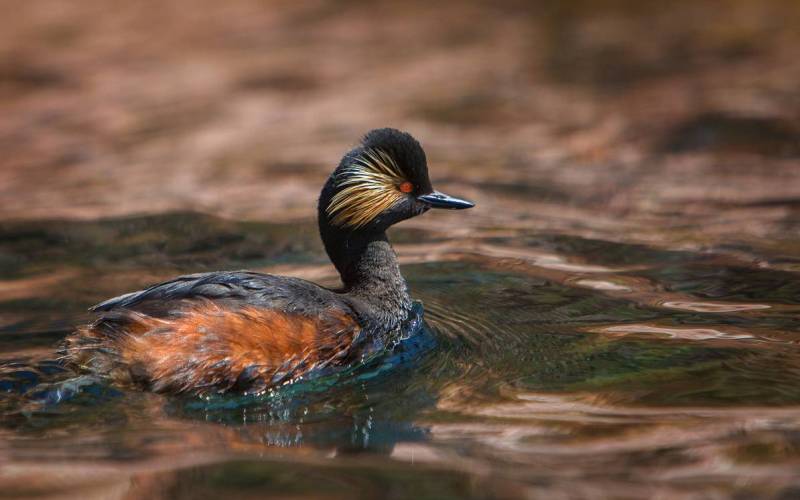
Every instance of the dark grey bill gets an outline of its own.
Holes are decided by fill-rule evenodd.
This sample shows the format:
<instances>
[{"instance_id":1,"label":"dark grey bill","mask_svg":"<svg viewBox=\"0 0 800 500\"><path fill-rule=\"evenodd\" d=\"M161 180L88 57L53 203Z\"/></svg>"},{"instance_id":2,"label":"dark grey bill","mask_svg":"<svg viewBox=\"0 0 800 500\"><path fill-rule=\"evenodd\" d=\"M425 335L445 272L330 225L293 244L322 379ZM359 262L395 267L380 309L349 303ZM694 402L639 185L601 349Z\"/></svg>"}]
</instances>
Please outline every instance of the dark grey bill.
<instances>
[{"instance_id":1,"label":"dark grey bill","mask_svg":"<svg viewBox=\"0 0 800 500\"><path fill-rule=\"evenodd\" d=\"M429 205L434 208L455 209L465 209L474 207L474 203L469 201L456 198L437 191L431 193L419 196L417 199L428 204Z\"/></svg>"}]
</instances>

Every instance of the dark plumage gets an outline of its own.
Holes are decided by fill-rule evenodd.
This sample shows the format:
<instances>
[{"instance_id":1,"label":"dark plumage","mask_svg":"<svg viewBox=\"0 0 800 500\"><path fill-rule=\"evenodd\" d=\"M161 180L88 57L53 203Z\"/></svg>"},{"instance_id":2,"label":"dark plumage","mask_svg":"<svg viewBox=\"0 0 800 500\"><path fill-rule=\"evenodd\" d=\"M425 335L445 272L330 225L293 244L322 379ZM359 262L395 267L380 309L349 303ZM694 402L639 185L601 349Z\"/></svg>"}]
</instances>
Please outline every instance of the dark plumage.
<instances>
[{"instance_id":1,"label":"dark plumage","mask_svg":"<svg viewBox=\"0 0 800 500\"><path fill-rule=\"evenodd\" d=\"M394 252L384 233L391 225L424 212L431 208L468 208L473 204L432 191L425 154L418 142L408 134L392 129L380 129L369 132L359 146L347 153L324 186L319 199L318 214L320 233L328 254L340 274L344 288L334 291L297 278L243 271L194 274L181 277L102 302L91 309L100 316L94 323L80 328L65 339L62 348L63 360L71 367L108 378L117 383L167 393L258 392L304 375L350 365L368 354L387 347L397 337L411 309L411 301Z\"/></svg>"}]
</instances>

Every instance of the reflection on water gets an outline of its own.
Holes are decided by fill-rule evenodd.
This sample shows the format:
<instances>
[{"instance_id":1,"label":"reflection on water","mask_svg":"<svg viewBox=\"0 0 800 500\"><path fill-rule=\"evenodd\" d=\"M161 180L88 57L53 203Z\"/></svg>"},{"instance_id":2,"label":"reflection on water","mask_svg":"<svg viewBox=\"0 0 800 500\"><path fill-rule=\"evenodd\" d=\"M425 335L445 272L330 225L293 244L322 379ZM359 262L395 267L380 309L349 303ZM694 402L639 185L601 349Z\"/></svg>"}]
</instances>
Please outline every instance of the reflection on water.
<instances>
[{"instance_id":1,"label":"reflection on water","mask_svg":"<svg viewBox=\"0 0 800 500\"><path fill-rule=\"evenodd\" d=\"M88 0L65 7L57 0L22 2L0 20L0 486L0 496L104 498L367 498L800 497L800 182L799 3L792 0L658 1L425 2L273 2L186 0L119 4ZM331 379L308 381L260 397L187 399L124 391L64 371L54 360L54 346L76 325L91 319L85 308L106 298L186 272L248 268L337 284L312 223L319 187L341 153L369 128L387 125L408 129L424 142L435 185L478 202L468 214L433 213L403 224L391 232L415 298L423 302L426 325L395 354Z\"/></svg>"},{"instance_id":2,"label":"reflection on water","mask_svg":"<svg viewBox=\"0 0 800 500\"><path fill-rule=\"evenodd\" d=\"M423 497L460 498L488 492L513 496L553 488L576 495L624 483L633 496L656 490L678 493L699 485L716 489L745 474L757 489L793 482L800 408L797 298L784 273L756 267L719 267L728 257L705 253L649 251L643 246L545 234L531 246L499 246L494 232L473 235L467 244L448 246L435 234L399 228L394 234L414 296L423 301L429 330L410 338L398 354L333 378L300 383L261 397L173 398L116 390L85 376L76 378L52 361L52 344L85 315L84 308L102 297L180 272L215 267L273 269L335 283L331 268L320 272L321 249L313 239L313 226L229 222L200 215L182 214L91 222L9 222L2 227L0 251L11 265L3 272L10 293L2 302L2 451L13 466L4 470L5 483L17 494L35 491L24 481L35 470L73 493L121 488L130 494L193 498L228 491L270 492L288 488L300 497L327 492L327 481L341 483L341 495L405 487L410 476ZM604 248L599 264L590 264L598 248ZM438 261L424 261L419 254L438 255ZM88 472L96 460L109 465ZM298 481L311 474L318 482Z\"/></svg>"}]
</instances>

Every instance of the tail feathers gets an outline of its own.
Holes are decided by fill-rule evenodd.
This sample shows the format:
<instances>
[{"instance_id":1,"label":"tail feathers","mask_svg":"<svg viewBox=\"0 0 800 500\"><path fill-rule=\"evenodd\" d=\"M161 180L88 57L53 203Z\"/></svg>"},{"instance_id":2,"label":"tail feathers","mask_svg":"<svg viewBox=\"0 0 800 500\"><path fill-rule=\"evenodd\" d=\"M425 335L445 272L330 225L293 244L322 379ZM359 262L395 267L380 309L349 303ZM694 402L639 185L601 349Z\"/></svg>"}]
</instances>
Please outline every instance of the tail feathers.
<instances>
[{"instance_id":1,"label":"tail feathers","mask_svg":"<svg viewBox=\"0 0 800 500\"><path fill-rule=\"evenodd\" d=\"M73 334L66 337L62 342L59 350L60 360L66 366L80 372L90 372L100 376L113 378L122 381L133 381L129 370L119 370L123 365L122 355L119 348L120 341L125 337L153 329L160 320L146 316L135 311L123 310L105 312L102 317L90 324L78 328Z\"/></svg>"}]
</instances>

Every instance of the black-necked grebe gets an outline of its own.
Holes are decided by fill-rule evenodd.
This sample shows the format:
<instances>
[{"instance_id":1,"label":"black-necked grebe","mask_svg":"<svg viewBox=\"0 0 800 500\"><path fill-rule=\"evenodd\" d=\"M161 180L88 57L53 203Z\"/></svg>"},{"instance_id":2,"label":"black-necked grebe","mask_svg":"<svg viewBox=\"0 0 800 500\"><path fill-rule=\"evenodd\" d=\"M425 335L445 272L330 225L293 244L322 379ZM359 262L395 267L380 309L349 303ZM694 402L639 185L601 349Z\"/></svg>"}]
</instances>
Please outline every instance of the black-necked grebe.
<instances>
[{"instance_id":1,"label":"black-necked grebe","mask_svg":"<svg viewBox=\"0 0 800 500\"><path fill-rule=\"evenodd\" d=\"M98 319L67 337L61 349L66 365L110 379L116 383L164 393L188 393L259 392L319 369L334 369L356 363L365 355L388 344L398 335L413 306L394 251L384 233L391 225L434 208L463 209L474 204L432 190L424 150L410 134L387 128L369 131L359 146L346 154L321 191L318 207L319 230L326 250L342 279L343 289L333 290L296 278L243 271L195 274L184 276L103 302L90 309L100 314Z\"/></svg>"}]
</instances>

